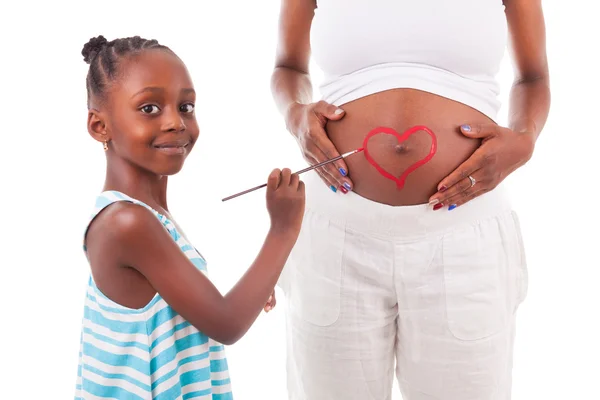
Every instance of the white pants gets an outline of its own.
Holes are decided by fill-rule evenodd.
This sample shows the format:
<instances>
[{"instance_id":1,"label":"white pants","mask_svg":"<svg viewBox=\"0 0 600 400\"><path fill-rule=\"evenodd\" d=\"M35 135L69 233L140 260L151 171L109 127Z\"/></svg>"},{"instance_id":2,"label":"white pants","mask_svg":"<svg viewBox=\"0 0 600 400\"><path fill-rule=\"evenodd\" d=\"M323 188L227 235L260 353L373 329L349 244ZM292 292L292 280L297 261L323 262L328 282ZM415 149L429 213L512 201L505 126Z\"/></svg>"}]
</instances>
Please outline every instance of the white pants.
<instances>
[{"instance_id":1,"label":"white pants","mask_svg":"<svg viewBox=\"0 0 600 400\"><path fill-rule=\"evenodd\" d=\"M390 400L395 371L404 400L510 400L515 313L527 292L527 269L518 220L501 187L451 211L446 208L434 211L427 205L393 207L373 202L354 194L332 193L315 175L307 178L307 209L301 233L280 280L287 302L287 362L289 399L297 400Z\"/></svg>"}]
</instances>

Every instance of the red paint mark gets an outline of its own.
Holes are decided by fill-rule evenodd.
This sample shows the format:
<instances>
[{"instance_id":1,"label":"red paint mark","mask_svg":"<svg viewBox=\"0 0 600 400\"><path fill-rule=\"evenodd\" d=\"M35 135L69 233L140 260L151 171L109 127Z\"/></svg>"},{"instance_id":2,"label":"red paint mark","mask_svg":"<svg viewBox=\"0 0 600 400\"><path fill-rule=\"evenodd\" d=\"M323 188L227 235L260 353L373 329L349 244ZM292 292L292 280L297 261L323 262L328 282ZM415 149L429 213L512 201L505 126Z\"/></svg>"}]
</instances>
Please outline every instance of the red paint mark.
<instances>
[{"instance_id":1,"label":"red paint mark","mask_svg":"<svg viewBox=\"0 0 600 400\"><path fill-rule=\"evenodd\" d=\"M398 189L402 189L409 174L432 159L437 150L437 142L435 134L430 129L425 126L414 126L406 131L401 135L392 128L382 127L378 127L370 131L365 138L363 144L364 153L369 163L373 165L381 175L396 182ZM378 134L387 134L395 136L400 144L413 134L420 131L424 131L431 137L432 141L429 154L424 158L411 165L398 177L393 175L381 167L370 154L368 150L368 143L369 139Z\"/></svg>"}]
</instances>

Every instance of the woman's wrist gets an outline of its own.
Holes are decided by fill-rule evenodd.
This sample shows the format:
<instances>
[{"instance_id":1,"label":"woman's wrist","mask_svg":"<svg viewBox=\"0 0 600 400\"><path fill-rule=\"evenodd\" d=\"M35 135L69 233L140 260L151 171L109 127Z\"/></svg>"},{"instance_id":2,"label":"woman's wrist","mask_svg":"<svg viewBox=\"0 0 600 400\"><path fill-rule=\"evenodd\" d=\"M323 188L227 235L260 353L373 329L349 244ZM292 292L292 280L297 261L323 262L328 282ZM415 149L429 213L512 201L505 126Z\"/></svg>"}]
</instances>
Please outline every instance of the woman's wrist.
<instances>
[{"instance_id":1,"label":"woman's wrist","mask_svg":"<svg viewBox=\"0 0 600 400\"><path fill-rule=\"evenodd\" d=\"M518 132L519 137L522 147L523 160L522 161L523 164L529 161L533 155L535 147L536 139L537 135L533 132L528 131L526 132Z\"/></svg>"},{"instance_id":2,"label":"woman's wrist","mask_svg":"<svg viewBox=\"0 0 600 400\"><path fill-rule=\"evenodd\" d=\"M514 132L528 134L533 134L534 138L538 136L537 126L534 120L529 118L525 118L523 119L519 119L509 124L509 126Z\"/></svg>"},{"instance_id":3,"label":"woman's wrist","mask_svg":"<svg viewBox=\"0 0 600 400\"><path fill-rule=\"evenodd\" d=\"M295 129L294 129L297 124L297 114L300 109L305 105L294 100L294 102L290 103L285 110L284 119L286 127L290 133L295 136Z\"/></svg>"},{"instance_id":4,"label":"woman's wrist","mask_svg":"<svg viewBox=\"0 0 600 400\"><path fill-rule=\"evenodd\" d=\"M303 104L299 102L295 101L292 101L286 108L284 114L284 118L287 124L292 118L297 111Z\"/></svg>"},{"instance_id":5,"label":"woman's wrist","mask_svg":"<svg viewBox=\"0 0 600 400\"><path fill-rule=\"evenodd\" d=\"M531 119L521 119L510 124L510 129L518 135L524 149L523 152L526 156L525 161L528 161L532 156L539 133L537 129L535 121Z\"/></svg>"}]
</instances>

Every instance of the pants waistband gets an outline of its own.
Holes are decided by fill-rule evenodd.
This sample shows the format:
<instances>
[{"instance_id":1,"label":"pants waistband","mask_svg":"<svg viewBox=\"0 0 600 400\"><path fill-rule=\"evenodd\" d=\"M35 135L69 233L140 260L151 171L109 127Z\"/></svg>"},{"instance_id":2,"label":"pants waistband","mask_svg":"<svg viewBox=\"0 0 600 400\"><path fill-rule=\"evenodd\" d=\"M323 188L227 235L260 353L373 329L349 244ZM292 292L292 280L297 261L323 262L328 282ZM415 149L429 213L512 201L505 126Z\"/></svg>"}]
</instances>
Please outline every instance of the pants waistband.
<instances>
[{"instance_id":1,"label":"pants waistband","mask_svg":"<svg viewBox=\"0 0 600 400\"><path fill-rule=\"evenodd\" d=\"M323 182L316 173L312 172L303 177L306 187L306 207L308 211L324 215L332 222L354 230L381 237L408 238L440 234L512 211L506 188L502 184L490 191L450 211L445 207L435 211L427 204L404 206L392 206L372 201L352 192L345 194L340 192L334 193Z\"/></svg>"}]
</instances>

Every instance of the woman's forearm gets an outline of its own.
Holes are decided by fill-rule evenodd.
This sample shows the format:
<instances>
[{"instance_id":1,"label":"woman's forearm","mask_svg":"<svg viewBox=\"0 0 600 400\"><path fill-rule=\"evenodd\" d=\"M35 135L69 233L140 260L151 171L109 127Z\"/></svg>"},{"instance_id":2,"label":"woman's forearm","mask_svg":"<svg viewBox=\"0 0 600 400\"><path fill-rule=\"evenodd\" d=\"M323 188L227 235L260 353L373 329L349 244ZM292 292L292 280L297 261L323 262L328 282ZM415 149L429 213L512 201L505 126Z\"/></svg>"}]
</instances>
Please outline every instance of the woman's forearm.
<instances>
[{"instance_id":1,"label":"woman's forearm","mask_svg":"<svg viewBox=\"0 0 600 400\"><path fill-rule=\"evenodd\" d=\"M313 91L312 90L312 85L309 74L287 67L276 67L272 75L271 82L271 91L277 107L280 113L286 118L290 106L297 103L306 104L312 102Z\"/></svg>"},{"instance_id":2,"label":"woman's forearm","mask_svg":"<svg viewBox=\"0 0 600 400\"><path fill-rule=\"evenodd\" d=\"M536 141L545 124L549 113L551 98L549 84L549 80L546 76L535 79L517 81L512 87L510 94L509 107L509 128L516 132L525 132L532 133Z\"/></svg>"}]
</instances>

